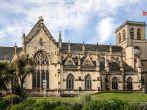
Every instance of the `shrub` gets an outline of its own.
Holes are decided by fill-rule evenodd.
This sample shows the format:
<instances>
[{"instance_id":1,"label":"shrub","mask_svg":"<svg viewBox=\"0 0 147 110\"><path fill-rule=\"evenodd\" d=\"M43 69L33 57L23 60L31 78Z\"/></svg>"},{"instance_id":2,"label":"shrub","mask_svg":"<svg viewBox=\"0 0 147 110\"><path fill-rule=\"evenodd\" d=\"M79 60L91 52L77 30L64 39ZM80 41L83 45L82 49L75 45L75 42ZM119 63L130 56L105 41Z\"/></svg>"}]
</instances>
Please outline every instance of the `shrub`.
<instances>
[{"instance_id":1,"label":"shrub","mask_svg":"<svg viewBox=\"0 0 147 110\"><path fill-rule=\"evenodd\" d=\"M28 99L23 102L16 105L12 105L11 108L11 110L28 110L33 109L33 106L36 102L37 101L32 99Z\"/></svg>"},{"instance_id":2,"label":"shrub","mask_svg":"<svg viewBox=\"0 0 147 110\"><path fill-rule=\"evenodd\" d=\"M102 104L102 102L97 101L94 101L90 102L83 106L82 110L101 110Z\"/></svg>"},{"instance_id":3,"label":"shrub","mask_svg":"<svg viewBox=\"0 0 147 110\"><path fill-rule=\"evenodd\" d=\"M84 106L83 107L82 109L85 110L127 110L125 109L124 108L124 104L126 103L120 100L110 100L108 101L92 101L88 103Z\"/></svg>"},{"instance_id":4,"label":"shrub","mask_svg":"<svg viewBox=\"0 0 147 110\"><path fill-rule=\"evenodd\" d=\"M4 100L0 100L0 110L5 110L7 106L7 104Z\"/></svg>"},{"instance_id":5,"label":"shrub","mask_svg":"<svg viewBox=\"0 0 147 110\"><path fill-rule=\"evenodd\" d=\"M72 104L72 106L73 110L82 110L82 104L79 103L76 103Z\"/></svg>"},{"instance_id":6,"label":"shrub","mask_svg":"<svg viewBox=\"0 0 147 110\"><path fill-rule=\"evenodd\" d=\"M12 94L5 96L4 99L8 104L15 104L19 102L20 101L20 97L19 96L14 94Z\"/></svg>"},{"instance_id":7,"label":"shrub","mask_svg":"<svg viewBox=\"0 0 147 110\"><path fill-rule=\"evenodd\" d=\"M74 110L69 106L61 105L57 107L53 110Z\"/></svg>"},{"instance_id":8,"label":"shrub","mask_svg":"<svg viewBox=\"0 0 147 110\"><path fill-rule=\"evenodd\" d=\"M124 107L125 103L123 101L119 100L118 100L114 99L116 100L104 101L102 108L102 110L124 110Z\"/></svg>"},{"instance_id":9,"label":"shrub","mask_svg":"<svg viewBox=\"0 0 147 110\"><path fill-rule=\"evenodd\" d=\"M92 99L92 98L90 94L82 94L80 97L81 102L83 106L87 103L93 100Z\"/></svg>"}]
</instances>

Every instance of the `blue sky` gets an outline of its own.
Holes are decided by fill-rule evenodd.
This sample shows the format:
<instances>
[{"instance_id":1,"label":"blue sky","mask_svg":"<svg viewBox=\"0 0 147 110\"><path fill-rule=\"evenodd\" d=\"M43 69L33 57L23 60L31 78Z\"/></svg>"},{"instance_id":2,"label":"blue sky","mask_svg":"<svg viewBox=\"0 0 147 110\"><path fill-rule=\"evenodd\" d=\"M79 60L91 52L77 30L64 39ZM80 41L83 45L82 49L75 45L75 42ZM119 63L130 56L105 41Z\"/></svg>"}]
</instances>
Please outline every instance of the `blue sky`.
<instances>
[{"instance_id":1,"label":"blue sky","mask_svg":"<svg viewBox=\"0 0 147 110\"><path fill-rule=\"evenodd\" d=\"M99 44L108 44L110 43L115 44L115 34L114 32L117 27L127 20L136 21L142 21L147 23L147 17L142 17L142 11L147 11L147 0L41 0L0 0L0 46L14 46L15 43L21 47L22 33L28 34L28 33L38 20L39 16L43 16L44 22L55 39L59 38L58 37L58 32L61 31L63 40L67 42L70 40L72 42L77 42L82 43L83 41L86 43L94 43L99 42Z\"/></svg>"}]
</instances>

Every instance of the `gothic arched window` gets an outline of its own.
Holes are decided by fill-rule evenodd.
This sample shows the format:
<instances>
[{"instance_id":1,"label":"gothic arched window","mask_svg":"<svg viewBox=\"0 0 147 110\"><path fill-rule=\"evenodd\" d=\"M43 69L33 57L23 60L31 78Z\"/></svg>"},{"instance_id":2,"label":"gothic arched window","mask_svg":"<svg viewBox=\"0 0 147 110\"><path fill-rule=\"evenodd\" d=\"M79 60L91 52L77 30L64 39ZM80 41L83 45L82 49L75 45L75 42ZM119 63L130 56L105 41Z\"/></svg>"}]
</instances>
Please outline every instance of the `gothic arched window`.
<instances>
[{"instance_id":1,"label":"gothic arched window","mask_svg":"<svg viewBox=\"0 0 147 110\"><path fill-rule=\"evenodd\" d=\"M127 40L126 39L126 34L125 30L122 31L123 41Z\"/></svg>"},{"instance_id":2,"label":"gothic arched window","mask_svg":"<svg viewBox=\"0 0 147 110\"><path fill-rule=\"evenodd\" d=\"M70 73L67 77L66 82L66 88L69 90L73 90L74 88L74 76L71 74Z\"/></svg>"},{"instance_id":3,"label":"gothic arched window","mask_svg":"<svg viewBox=\"0 0 147 110\"><path fill-rule=\"evenodd\" d=\"M145 83L144 79L145 78L141 77L141 84L144 85Z\"/></svg>"},{"instance_id":4,"label":"gothic arched window","mask_svg":"<svg viewBox=\"0 0 147 110\"><path fill-rule=\"evenodd\" d=\"M130 76L127 80L127 90L129 91L133 90L132 78Z\"/></svg>"},{"instance_id":5,"label":"gothic arched window","mask_svg":"<svg viewBox=\"0 0 147 110\"><path fill-rule=\"evenodd\" d=\"M91 78L90 75L86 75L85 78L85 90L91 90L91 84L92 86L91 82Z\"/></svg>"},{"instance_id":6,"label":"gothic arched window","mask_svg":"<svg viewBox=\"0 0 147 110\"><path fill-rule=\"evenodd\" d=\"M36 64L36 72L32 74L32 87L38 89L42 89L43 87L43 80L46 80L47 84L46 88L49 88L49 73L48 69L45 68L47 68L49 63L48 62L48 58L46 53L44 52L46 51L40 50L34 55L34 61Z\"/></svg>"},{"instance_id":7,"label":"gothic arched window","mask_svg":"<svg viewBox=\"0 0 147 110\"><path fill-rule=\"evenodd\" d=\"M112 79L112 89L114 90L118 90L118 79L119 78L115 77Z\"/></svg>"},{"instance_id":8,"label":"gothic arched window","mask_svg":"<svg viewBox=\"0 0 147 110\"><path fill-rule=\"evenodd\" d=\"M118 34L118 40L120 44L122 40L121 39L121 33Z\"/></svg>"},{"instance_id":9,"label":"gothic arched window","mask_svg":"<svg viewBox=\"0 0 147 110\"><path fill-rule=\"evenodd\" d=\"M130 35L131 39L134 39L134 28L131 28L130 31Z\"/></svg>"},{"instance_id":10,"label":"gothic arched window","mask_svg":"<svg viewBox=\"0 0 147 110\"><path fill-rule=\"evenodd\" d=\"M46 54L43 50L41 50L37 52L34 56L34 60L37 66L38 65L48 65L49 64L47 55Z\"/></svg>"},{"instance_id":11,"label":"gothic arched window","mask_svg":"<svg viewBox=\"0 0 147 110\"><path fill-rule=\"evenodd\" d=\"M137 39L140 40L141 40L141 29L139 27L137 30Z\"/></svg>"}]
</instances>

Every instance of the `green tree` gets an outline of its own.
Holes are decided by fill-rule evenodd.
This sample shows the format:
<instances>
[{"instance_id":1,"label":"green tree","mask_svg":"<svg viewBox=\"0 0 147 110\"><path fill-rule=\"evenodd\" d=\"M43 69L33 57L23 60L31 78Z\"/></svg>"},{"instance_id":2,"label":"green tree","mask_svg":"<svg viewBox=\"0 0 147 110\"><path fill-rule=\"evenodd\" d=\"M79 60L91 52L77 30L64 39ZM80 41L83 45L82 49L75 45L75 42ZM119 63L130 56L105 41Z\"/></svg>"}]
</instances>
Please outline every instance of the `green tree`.
<instances>
[{"instance_id":1,"label":"green tree","mask_svg":"<svg viewBox=\"0 0 147 110\"><path fill-rule=\"evenodd\" d=\"M16 76L18 80L20 89L21 91L21 97L24 97L25 93L24 95L24 87L23 86L25 82L25 80L27 76L28 75L34 72L35 68L34 63L32 59L27 56L29 55L23 55L19 57L14 61L15 69Z\"/></svg>"},{"instance_id":2,"label":"green tree","mask_svg":"<svg viewBox=\"0 0 147 110\"><path fill-rule=\"evenodd\" d=\"M15 73L15 69L13 65L9 62L0 62L0 90L4 90L8 89L8 86L15 76L14 71Z\"/></svg>"}]
</instances>

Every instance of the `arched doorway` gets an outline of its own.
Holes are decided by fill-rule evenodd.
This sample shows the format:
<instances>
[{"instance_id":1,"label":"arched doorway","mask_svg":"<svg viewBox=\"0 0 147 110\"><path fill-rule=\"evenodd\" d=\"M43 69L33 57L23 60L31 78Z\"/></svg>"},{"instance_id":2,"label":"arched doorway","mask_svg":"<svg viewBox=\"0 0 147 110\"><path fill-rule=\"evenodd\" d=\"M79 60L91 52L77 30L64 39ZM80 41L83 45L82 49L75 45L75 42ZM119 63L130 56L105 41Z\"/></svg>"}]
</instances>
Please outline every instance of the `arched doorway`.
<instances>
[{"instance_id":1,"label":"arched doorway","mask_svg":"<svg viewBox=\"0 0 147 110\"><path fill-rule=\"evenodd\" d=\"M133 89L132 78L130 77L128 77L127 82L127 89L128 91L132 91Z\"/></svg>"},{"instance_id":2,"label":"arched doorway","mask_svg":"<svg viewBox=\"0 0 147 110\"><path fill-rule=\"evenodd\" d=\"M113 77L112 82L112 90L118 90L118 81L119 81L117 77Z\"/></svg>"}]
</instances>

